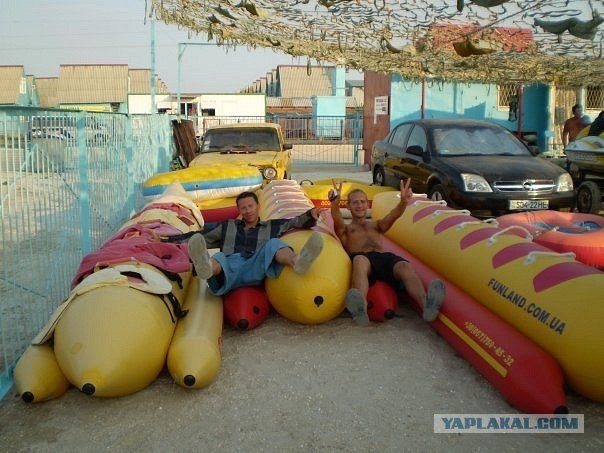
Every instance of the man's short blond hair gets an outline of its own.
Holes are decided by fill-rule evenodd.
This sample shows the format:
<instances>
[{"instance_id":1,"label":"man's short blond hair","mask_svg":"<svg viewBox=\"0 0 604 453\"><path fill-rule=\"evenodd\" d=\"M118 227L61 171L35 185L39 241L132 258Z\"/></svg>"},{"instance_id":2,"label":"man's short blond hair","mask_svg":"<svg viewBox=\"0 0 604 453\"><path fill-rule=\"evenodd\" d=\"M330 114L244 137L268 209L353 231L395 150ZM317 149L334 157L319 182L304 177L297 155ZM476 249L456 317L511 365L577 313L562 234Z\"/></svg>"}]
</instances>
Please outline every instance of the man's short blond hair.
<instances>
[{"instance_id":1,"label":"man's short blond hair","mask_svg":"<svg viewBox=\"0 0 604 453\"><path fill-rule=\"evenodd\" d=\"M350 203L351 197L353 195L356 193L360 193L364 195L366 199L368 198L366 192L363 190L359 188L357 188L350 191L347 196L347 203Z\"/></svg>"}]
</instances>

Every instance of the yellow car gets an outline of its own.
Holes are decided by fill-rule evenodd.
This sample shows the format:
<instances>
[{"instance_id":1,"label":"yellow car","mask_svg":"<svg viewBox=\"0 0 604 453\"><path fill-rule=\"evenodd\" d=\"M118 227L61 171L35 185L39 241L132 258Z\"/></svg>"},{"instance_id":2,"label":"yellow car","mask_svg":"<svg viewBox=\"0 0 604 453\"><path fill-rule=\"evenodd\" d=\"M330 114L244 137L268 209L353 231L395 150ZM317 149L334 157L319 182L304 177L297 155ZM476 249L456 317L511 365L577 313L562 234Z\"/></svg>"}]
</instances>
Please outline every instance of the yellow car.
<instances>
[{"instance_id":1,"label":"yellow car","mask_svg":"<svg viewBox=\"0 0 604 453\"><path fill-rule=\"evenodd\" d=\"M292 145L284 142L284 137L280 125L272 123L237 123L216 126L209 128L203 137L199 153L189 165L190 167L209 166L219 163L240 166L252 166L257 167L263 177L264 183L277 179L291 179L291 170L292 164L291 153Z\"/></svg>"}]
</instances>

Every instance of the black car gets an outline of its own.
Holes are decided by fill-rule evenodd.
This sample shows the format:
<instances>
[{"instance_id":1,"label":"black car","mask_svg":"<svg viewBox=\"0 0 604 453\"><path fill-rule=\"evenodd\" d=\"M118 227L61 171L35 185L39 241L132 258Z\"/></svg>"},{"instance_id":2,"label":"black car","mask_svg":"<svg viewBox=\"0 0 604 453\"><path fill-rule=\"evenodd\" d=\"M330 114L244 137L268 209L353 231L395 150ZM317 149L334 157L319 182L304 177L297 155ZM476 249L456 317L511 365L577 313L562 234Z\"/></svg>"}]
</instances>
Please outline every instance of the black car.
<instances>
[{"instance_id":1,"label":"black car","mask_svg":"<svg viewBox=\"0 0 604 453\"><path fill-rule=\"evenodd\" d=\"M476 216L483 217L503 215L512 211L549 209L558 210L572 209L575 195L571 176L561 167L541 157L506 129L498 125L484 121L448 119L443 120L425 119L408 121L398 125L382 140L376 142L372 148L371 165L374 184L399 187L401 179L411 178L411 187L415 193L424 194L434 200L445 200L450 207L468 209Z\"/></svg>"}]
</instances>

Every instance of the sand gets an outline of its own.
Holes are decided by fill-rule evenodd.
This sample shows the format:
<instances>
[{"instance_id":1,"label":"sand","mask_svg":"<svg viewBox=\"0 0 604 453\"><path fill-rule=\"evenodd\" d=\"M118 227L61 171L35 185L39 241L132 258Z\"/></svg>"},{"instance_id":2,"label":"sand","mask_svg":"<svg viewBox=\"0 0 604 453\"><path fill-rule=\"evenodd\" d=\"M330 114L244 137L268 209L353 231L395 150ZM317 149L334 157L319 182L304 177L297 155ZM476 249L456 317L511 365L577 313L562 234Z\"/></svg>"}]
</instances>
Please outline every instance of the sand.
<instances>
[{"instance_id":1,"label":"sand","mask_svg":"<svg viewBox=\"0 0 604 453\"><path fill-rule=\"evenodd\" d=\"M506 403L498 392L407 306L402 306L398 317L384 323L374 323L368 327L357 327L346 313L322 325L310 326L295 324L274 313L260 326L250 332L240 332L225 326L222 368L215 382L205 389L189 390L177 386L165 371L148 388L126 397L106 399L88 397L74 388L58 399L34 405L25 404L11 392L0 403L0 446L3 451L58 451L65 452L110 451L295 452L318 451L372 452L425 451L604 451L604 406L574 394L567 396L571 412L585 414L585 434L433 434L434 413L485 414L518 414L517 410ZM355 179L368 178L367 172L359 172Z\"/></svg>"}]
</instances>

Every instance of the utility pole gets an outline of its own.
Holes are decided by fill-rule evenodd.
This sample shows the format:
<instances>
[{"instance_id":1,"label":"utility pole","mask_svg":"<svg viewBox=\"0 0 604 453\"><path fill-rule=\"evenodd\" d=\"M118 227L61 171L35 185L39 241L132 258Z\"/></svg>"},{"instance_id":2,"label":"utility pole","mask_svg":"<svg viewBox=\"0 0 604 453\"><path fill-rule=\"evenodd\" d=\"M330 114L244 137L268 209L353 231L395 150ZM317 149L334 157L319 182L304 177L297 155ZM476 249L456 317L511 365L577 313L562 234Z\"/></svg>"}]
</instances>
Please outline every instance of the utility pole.
<instances>
[{"instance_id":1,"label":"utility pole","mask_svg":"<svg viewBox=\"0 0 604 453\"><path fill-rule=\"evenodd\" d=\"M187 42L178 43L177 68L177 103L178 117L180 118L181 110L180 106L181 96L181 67L182 57L186 49L186 46L216 46L219 44L213 43L209 43Z\"/></svg>"},{"instance_id":2,"label":"utility pole","mask_svg":"<svg viewBox=\"0 0 604 453\"><path fill-rule=\"evenodd\" d=\"M150 27L151 31L150 50L150 83L151 105L151 113L153 114L157 113L156 100L156 85L155 52L155 18L151 16Z\"/></svg>"}]
</instances>

